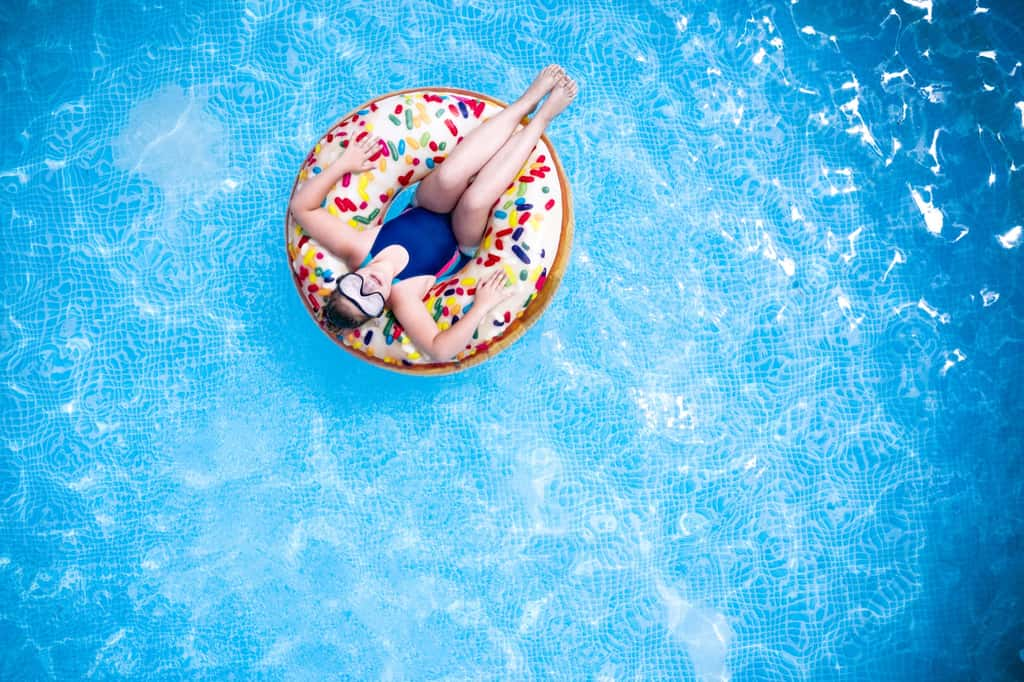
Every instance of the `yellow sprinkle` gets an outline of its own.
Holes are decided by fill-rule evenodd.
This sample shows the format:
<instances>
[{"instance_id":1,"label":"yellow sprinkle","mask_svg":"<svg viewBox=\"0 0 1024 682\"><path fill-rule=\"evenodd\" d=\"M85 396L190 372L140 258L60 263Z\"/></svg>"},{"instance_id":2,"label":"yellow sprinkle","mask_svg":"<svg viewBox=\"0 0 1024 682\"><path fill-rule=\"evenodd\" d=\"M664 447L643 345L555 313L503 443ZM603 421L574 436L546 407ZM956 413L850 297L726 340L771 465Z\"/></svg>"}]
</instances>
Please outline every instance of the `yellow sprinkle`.
<instances>
[{"instance_id":1,"label":"yellow sprinkle","mask_svg":"<svg viewBox=\"0 0 1024 682\"><path fill-rule=\"evenodd\" d=\"M359 225L356 221L355 221L351 219L348 222L349 226L357 230L360 230Z\"/></svg>"},{"instance_id":2,"label":"yellow sprinkle","mask_svg":"<svg viewBox=\"0 0 1024 682\"><path fill-rule=\"evenodd\" d=\"M317 154L320 152L321 148L321 144L319 143L315 146L314 153Z\"/></svg>"},{"instance_id":3,"label":"yellow sprinkle","mask_svg":"<svg viewBox=\"0 0 1024 682\"><path fill-rule=\"evenodd\" d=\"M300 184L304 182L308 177L309 174L307 169L303 169L300 173L298 179Z\"/></svg>"},{"instance_id":4,"label":"yellow sprinkle","mask_svg":"<svg viewBox=\"0 0 1024 682\"><path fill-rule=\"evenodd\" d=\"M448 296L444 301L443 305L450 308L450 309L454 306L455 302L455 297L453 296Z\"/></svg>"},{"instance_id":5,"label":"yellow sprinkle","mask_svg":"<svg viewBox=\"0 0 1024 682\"><path fill-rule=\"evenodd\" d=\"M417 150L420 148L418 143L413 137L409 136L405 138L405 139L408 146L415 150Z\"/></svg>"},{"instance_id":6,"label":"yellow sprinkle","mask_svg":"<svg viewBox=\"0 0 1024 682\"><path fill-rule=\"evenodd\" d=\"M364 173L360 175L358 186L358 191L360 196L364 201L368 201L370 196L365 192L370 180L370 177L368 173Z\"/></svg>"},{"instance_id":7,"label":"yellow sprinkle","mask_svg":"<svg viewBox=\"0 0 1024 682\"><path fill-rule=\"evenodd\" d=\"M510 265L503 263L502 266L507 274L509 281L513 284L518 281L516 275L514 274Z\"/></svg>"},{"instance_id":8,"label":"yellow sprinkle","mask_svg":"<svg viewBox=\"0 0 1024 682\"><path fill-rule=\"evenodd\" d=\"M518 224L518 212L514 209L509 212L508 217L508 225L510 226Z\"/></svg>"},{"instance_id":9,"label":"yellow sprinkle","mask_svg":"<svg viewBox=\"0 0 1024 682\"><path fill-rule=\"evenodd\" d=\"M371 346L367 346L365 351L368 356L373 356L374 354L374 350Z\"/></svg>"},{"instance_id":10,"label":"yellow sprinkle","mask_svg":"<svg viewBox=\"0 0 1024 682\"><path fill-rule=\"evenodd\" d=\"M339 212L336 205L333 202L328 205L327 209L329 214L335 217L340 217Z\"/></svg>"},{"instance_id":11,"label":"yellow sprinkle","mask_svg":"<svg viewBox=\"0 0 1024 682\"><path fill-rule=\"evenodd\" d=\"M492 241L492 236L489 234L484 240L481 246L481 251L485 251L490 249Z\"/></svg>"},{"instance_id":12,"label":"yellow sprinkle","mask_svg":"<svg viewBox=\"0 0 1024 682\"><path fill-rule=\"evenodd\" d=\"M544 266L538 265L533 271L530 275L529 282L534 283L538 280L542 270Z\"/></svg>"},{"instance_id":13,"label":"yellow sprinkle","mask_svg":"<svg viewBox=\"0 0 1024 682\"><path fill-rule=\"evenodd\" d=\"M369 122L368 121L364 127L364 130L368 132L372 132L373 130L373 124Z\"/></svg>"},{"instance_id":14,"label":"yellow sprinkle","mask_svg":"<svg viewBox=\"0 0 1024 682\"><path fill-rule=\"evenodd\" d=\"M438 328L442 331L449 329L451 325L446 321L440 321L438 324Z\"/></svg>"},{"instance_id":15,"label":"yellow sprinkle","mask_svg":"<svg viewBox=\"0 0 1024 682\"><path fill-rule=\"evenodd\" d=\"M386 164L386 160L383 156L379 159L378 164L378 168L381 173L385 172L387 163Z\"/></svg>"},{"instance_id":16,"label":"yellow sprinkle","mask_svg":"<svg viewBox=\"0 0 1024 682\"><path fill-rule=\"evenodd\" d=\"M476 283L476 278L471 277L463 278L461 284L466 287L473 287Z\"/></svg>"},{"instance_id":17,"label":"yellow sprinkle","mask_svg":"<svg viewBox=\"0 0 1024 682\"><path fill-rule=\"evenodd\" d=\"M404 158L405 163L411 165L412 163L412 156L408 154L406 154Z\"/></svg>"},{"instance_id":18,"label":"yellow sprinkle","mask_svg":"<svg viewBox=\"0 0 1024 682\"><path fill-rule=\"evenodd\" d=\"M419 352L414 351L414 352L408 354L408 356L407 356L409 360L416 360L420 358L421 356Z\"/></svg>"},{"instance_id":19,"label":"yellow sprinkle","mask_svg":"<svg viewBox=\"0 0 1024 682\"><path fill-rule=\"evenodd\" d=\"M304 256L303 261L305 265L310 266L314 264L316 249L314 248L309 248Z\"/></svg>"}]
</instances>

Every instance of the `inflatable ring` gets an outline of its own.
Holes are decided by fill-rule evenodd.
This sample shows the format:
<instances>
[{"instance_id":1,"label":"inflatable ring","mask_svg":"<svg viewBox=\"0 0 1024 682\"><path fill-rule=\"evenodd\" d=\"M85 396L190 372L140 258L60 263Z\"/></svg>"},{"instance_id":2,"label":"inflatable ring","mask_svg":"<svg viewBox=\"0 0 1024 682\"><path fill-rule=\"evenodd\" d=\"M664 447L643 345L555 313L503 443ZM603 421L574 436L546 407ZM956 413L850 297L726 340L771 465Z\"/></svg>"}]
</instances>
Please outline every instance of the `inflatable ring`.
<instances>
[{"instance_id":1,"label":"inflatable ring","mask_svg":"<svg viewBox=\"0 0 1024 682\"><path fill-rule=\"evenodd\" d=\"M332 327L323 317L323 307L338 278L350 271L346 264L305 234L289 210L286 219L287 256L301 300L319 327L346 351L373 364L402 373L448 374L477 364L512 344L538 319L548 305L562 277L571 246L573 219L570 189L557 156L546 135L541 138L524 167L493 208L477 254L462 269L432 286L422 300L442 331L449 329L473 301L476 284L496 268L503 268L517 293L489 310L469 342L452 360L439 362L426 357L412 343L388 307L382 315L347 333ZM395 196L404 188L418 182L442 162L463 137L507 105L482 95L460 89L406 89L382 96L347 114L324 135L305 159L292 189L292 197L306 179L339 158L348 139L373 133L386 142L390 155L378 158L376 170L345 176L327 195L324 205L338 220L339 229L363 230L381 225Z\"/></svg>"}]
</instances>

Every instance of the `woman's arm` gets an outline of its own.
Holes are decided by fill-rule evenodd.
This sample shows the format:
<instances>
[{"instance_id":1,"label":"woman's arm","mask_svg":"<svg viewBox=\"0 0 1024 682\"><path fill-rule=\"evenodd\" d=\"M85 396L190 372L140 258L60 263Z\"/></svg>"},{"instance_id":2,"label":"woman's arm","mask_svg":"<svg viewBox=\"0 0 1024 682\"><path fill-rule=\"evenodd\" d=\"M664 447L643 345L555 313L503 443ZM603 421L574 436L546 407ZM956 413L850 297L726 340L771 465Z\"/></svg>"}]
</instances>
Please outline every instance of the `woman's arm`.
<instances>
[{"instance_id":1,"label":"woman's arm","mask_svg":"<svg viewBox=\"0 0 1024 682\"><path fill-rule=\"evenodd\" d=\"M346 174L371 170L374 166L371 160L379 148L380 137L368 136L356 144L351 140L340 158L307 181L291 200L292 212L312 211L320 207L328 191Z\"/></svg>"},{"instance_id":2,"label":"woman's arm","mask_svg":"<svg viewBox=\"0 0 1024 682\"><path fill-rule=\"evenodd\" d=\"M370 160L379 144L379 138L368 138L358 143L349 144L342 156L315 176L307 180L299 191L293 197L290 203L290 209L297 223L324 248L342 260L348 260L352 246L352 238L346 230L341 229L341 222L320 206L326 195L345 174L367 170L374 166Z\"/></svg>"},{"instance_id":3,"label":"woman's arm","mask_svg":"<svg viewBox=\"0 0 1024 682\"><path fill-rule=\"evenodd\" d=\"M436 361L449 361L463 350L488 311L514 293L514 289L510 286L503 270L493 273L478 284L473 304L454 325L444 331L440 330L421 299L393 295L390 303L393 313L415 346Z\"/></svg>"}]
</instances>

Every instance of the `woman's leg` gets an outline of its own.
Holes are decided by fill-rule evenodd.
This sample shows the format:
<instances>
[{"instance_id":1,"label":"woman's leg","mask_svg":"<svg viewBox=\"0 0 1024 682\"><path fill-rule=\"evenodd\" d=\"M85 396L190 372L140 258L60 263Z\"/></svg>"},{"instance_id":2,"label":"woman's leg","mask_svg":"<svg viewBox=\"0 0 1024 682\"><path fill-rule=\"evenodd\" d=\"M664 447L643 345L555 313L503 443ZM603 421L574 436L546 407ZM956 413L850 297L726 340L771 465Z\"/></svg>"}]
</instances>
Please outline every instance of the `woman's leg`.
<instances>
[{"instance_id":1,"label":"woman's leg","mask_svg":"<svg viewBox=\"0 0 1024 682\"><path fill-rule=\"evenodd\" d=\"M569 104L576 95L577 87L573 80L564 76L531 122L523 129L513 134L483 167L472 184L462 195L452 215L452 228L460 247L468 251L479 244L487 224L491 208L516 178L527 161L549 122Z\"/></svg>"},{"instance_id":2,"label":"woman's leg","mask_svg":"<svg viewBox=\"0 0 1024 682\"><path fill-rule=\"evenodd\" d=\"M440 213L449 213L456 204L472 178L507 140L523 118L531 113L538 103L557 83L562 72L559 66L551 65L542 70L533 83L519 99L472 131L455 147L443 163L421 181L415 195L415 203L429 210Z\"/></svg>"}]
</instances>

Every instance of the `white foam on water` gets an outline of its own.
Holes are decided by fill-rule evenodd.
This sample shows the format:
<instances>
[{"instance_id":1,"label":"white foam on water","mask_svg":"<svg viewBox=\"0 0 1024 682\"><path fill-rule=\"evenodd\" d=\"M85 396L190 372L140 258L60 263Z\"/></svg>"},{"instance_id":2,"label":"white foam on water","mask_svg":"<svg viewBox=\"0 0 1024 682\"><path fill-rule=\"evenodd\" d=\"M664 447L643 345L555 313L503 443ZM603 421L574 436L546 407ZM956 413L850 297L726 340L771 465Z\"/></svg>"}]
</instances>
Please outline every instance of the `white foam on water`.
<instances>
[{"instance_id":1,"label":"white foam on water","mask_svg":"<svg viewBox=\"0 0 1024 682\"><path fill-rule=\"evenodd\" d=\"M925 201L920 193L915 189L908 185L912 198L917 206L924 216L927 230L932 234L937 236L941 234L944 220L944 216L940 209L936 208L932 202L931 192L933 188L930 184L923 188L929 193L929 200Z\"/></svg>"},{"instance_id":2,"label":"white foam on water","mask_svg":"<svg viewBox=\"0 0 1024 682\"><path fill-rule=\"evenodd\" d=\"M931 23L932 21L932 15L933 5L932 0L903 0L904 3L919 9L927 10L924 18L926 22Z\"/></svg>"},{"instance_id":3,"label":"white foam on water","mask_svg":"<svg viewBox=\"0 0 1024 682\"><path fill-rule=\"evenodd\" d=\"M906 263L906 257L900 250L896 249L890 263L882 277L882 281L885 281L893 268L898 264Z\"/></svg>"},{"instance_id":4,"label":"white foam on water","mask_svg":"<svg viewBox=\"0 0 1024 682\"><path fill-rule=\"evenodd\" d=\"M966 359L966 355L958 348L954 348L951 353L945 353L946 360L943 366L940 370L940 376L945 376L949 369L959 363L964 361ZM952 360L949 356L952 355Z\"/></svg>"},{"instance_id":5,"label":"white foam on water","mask_svg":"<svg viewBox=\"0 0 1024 682\"><path fill-rule=\"evenodd\" d=\"M941 167L937 157L937 140L941 128L939 128L934 131L931 145L928 151L936 163L931 168L933 174L938 175Z\"/></svg>"},{"instance_id":6,"label":"white foam on water","mask_svg":"<svg viewBox=\"0 0 1024 682\"><path fill-rule=\"evenodd\" d=\"M1010 249L1015 248L1020 245L1022 230L1022 225L1017 225L1001 235L997 235L997 240L1004 249Z\"/></svg>"}]
</instances>

